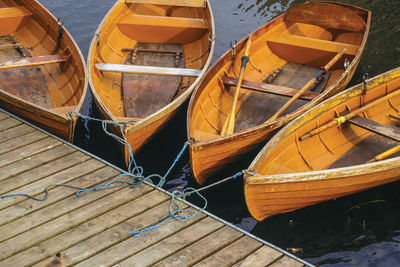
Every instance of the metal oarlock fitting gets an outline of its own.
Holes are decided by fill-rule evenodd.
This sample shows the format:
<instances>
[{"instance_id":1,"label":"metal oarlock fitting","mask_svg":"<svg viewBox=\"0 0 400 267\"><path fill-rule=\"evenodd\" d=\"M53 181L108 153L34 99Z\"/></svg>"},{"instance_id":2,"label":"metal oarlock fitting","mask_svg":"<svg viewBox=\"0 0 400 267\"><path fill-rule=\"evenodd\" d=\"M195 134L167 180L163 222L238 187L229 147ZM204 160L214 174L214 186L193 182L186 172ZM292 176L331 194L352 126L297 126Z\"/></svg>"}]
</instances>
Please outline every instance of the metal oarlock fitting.
<instances>
[{"instance_id":1,"label":"metal oarlock fitting","mask_svg":"<svg viewBox=\"0 0 400 267\"><path fill-rule=\"evenodd\" d=\"M231 54L233 59L236 58L236 49L235 49L237 45L237 40L235 40L234 44L231 40L230 43L230 44L231 50L230 48Z\"/></svg>"}]
</instances>

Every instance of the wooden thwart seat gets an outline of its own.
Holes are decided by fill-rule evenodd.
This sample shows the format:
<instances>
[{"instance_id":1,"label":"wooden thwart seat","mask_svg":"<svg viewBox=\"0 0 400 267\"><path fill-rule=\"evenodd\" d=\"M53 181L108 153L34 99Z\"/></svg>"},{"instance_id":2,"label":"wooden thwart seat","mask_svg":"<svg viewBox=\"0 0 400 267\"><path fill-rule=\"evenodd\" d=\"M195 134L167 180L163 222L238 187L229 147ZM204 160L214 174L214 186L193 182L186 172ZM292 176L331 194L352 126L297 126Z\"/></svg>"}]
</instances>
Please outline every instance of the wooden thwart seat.
<instances>
[{"instance_id":1,"label":"wooden thwart seat","mask_svg":"<svg viewBox=\"0 0 400 267\"><path fill-rule=\"evenodd\" d=\"M67 60L59 55L49 55L47 56L29 57L17 60L12 60L0 62L0 70L7 69L23 67L40 65L57 63L64 62Z\"/></svg>"},{"instance_id":2,"label":"wooden thwart seat","mask_svg":"<svg viewBox=\"0 0 400 267\"><path fill-rule=\"evenodd\" d=\"M133 65L115 64L111 64L99 63L95 65L98 70L102 72L118 72L125 73L144 74L155 75L178 76L183 76L181 77L190 76L195 77L199 76L202 70L200 69L191 69L179 68L159 67L145 66Z\"/></svg>"},{"instance_id":3,"label":"wooden thwart seat","mask_svg":"<svg viewBox=\"0 0 400 267\"><path fill-rule=\"evenodd\" d=\"M372 120L360 116L356 116L351 119L348 120L348 122L362 128L370 131L377 134L391 139L395 141L400 142L400 129L380 124Z\"/></svg>"},{"instance_id":4,"label":"wooden thwart seat","mask_svg":"<svg viewBox=\"0 0 400 267\"><path fill-rule=\"evenodd\" d=\"M125 0L126 3L150 4L161 5L180 6L191 7L206 7L206 0Z\"/></svg>"},{"instance_id":5,"label":"wooden thwart seat","mask_svg":"<svg viewBox=\"0 0 400 267\"><path fill-rule=\"evenodd\" d=\"M130 38L140 42L159 43L187 43L199 39L202 35L208 31L208 27L206 23L203 19L199 18L172 17L164 16L156 16L135 14L126 17L116 24L122 33Z\"/></svg>"},{"instance_id":6,"label":"wooden thwart seat","mask_svg":"<svg viewBox=\"0 0 400 267\"><path fill-rule=\"evenodd\" d=\"M15 32L22 26L26 23L31 14L28 10L23 7L9 7L5 8L0 8L0 35L9 35Z\"/></svg>"},{"instance_id":7,"label":"wooden thwart seat","mask_svg":"<svg viewBox=\"0 0 400 267\"><path fill-rule=\"evenodd\" d=\"M241 87L246 89L253 90L261 92L270 93L290 97L295 95L299 90L283 86L276 85L245 80L243 80ZM232 77L224 76L222 80L224 84L232 86L236 86L237 84L237 79ZM299 98L306 100L311 100L315 98L321 94L314 92L306 92Z\"/></svg>"},{"instance_id":8,"label":"wooden thwart seat","mask_svg":"<svg viewBox=\"0 0 400 267\"><path fill-rule=\"evenodd\" d=\"M270 46L280 46L284 45L289 46L293 46L303 48L308 48L330 52L337 53L341 51L346 47L346 55L356 55L359 49L359 46L350 44L343 43L312 38L294 35L288 32L284 32L278 36L270 38L267 42L271 49L275 48Z\"/></svg>"}]
</instances>

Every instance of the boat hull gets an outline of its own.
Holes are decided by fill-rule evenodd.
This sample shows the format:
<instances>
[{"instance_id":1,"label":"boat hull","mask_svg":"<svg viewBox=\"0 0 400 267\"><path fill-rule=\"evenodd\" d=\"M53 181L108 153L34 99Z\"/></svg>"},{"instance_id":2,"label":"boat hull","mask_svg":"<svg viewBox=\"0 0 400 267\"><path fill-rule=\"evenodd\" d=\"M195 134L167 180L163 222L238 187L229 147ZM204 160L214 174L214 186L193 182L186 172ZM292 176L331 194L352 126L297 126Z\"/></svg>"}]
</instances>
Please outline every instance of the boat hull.
<instances>
[{"instance_id":1,"label":"boat hull","mask_svg":"<svg viewBox=\"0 0 400 267\"><path fill-rule=\"evenodd\" d=\"M209 118L204 119L212 125L208 131L214 133L206 135L203 139L197 132L201 132L205 123L196 118L198 113L206 113L207 108L211 108L221 101L222 105L213 113L221 112L226 104L222 103L223 93L218 94L210 88L216 87L220 85L220 81L215 81L217 76L219 77L230 71L231 52L227 51L210 69L203 79L194 93L190 102L187 120L189 125L187 134L190 141L190 159L192 170L197 182L200 184L204 183L213 173L226 167L233 162L241 160L245 154L268 140L278 129L324 100L341 91L345 88L350 81L359 63L367 39L370 22L370 12L364 11L368 15L365 23L366 27L358 50L347 69L341 72L333 75L338 75L321 94L311 101L272 121L267 122L223 136L219 136L218 129L224 120L225 115L220 115L221 119L212 119L216 116L210 112ZM263 26L252 33L254 46L261 50L263 41L258 41L258 39L263 40L263 36L272 32L282 23L285 13ZM237 59L236 61L240 62L240 56L247 40L245 37L236 47ZM255 74L248 72L246 77L258 77L257 71L253 69ZM207 101L213 103L208 106L203 108L201 103L206 103ZM280 105L272 102L266 102L265 105ZM358 8L345 5L345 7L354 10ZM276 62L271 64L279 65L279 58ZM259 68L263 63L259 62L259 64L255 63ZM215 95L215 100L209 100ZM303 60L296 58L300 63ZM270 68L270 66L260 68ZM257 59L252 58L256 62Z\"/></svg>"},{"instance_id":2,"label":"boat hull","mask_svg":"<svg viewBox=\"0 0 400 267\"><path fill-rule=\"evenodd\" d=\"M361 114L384 125L391 125L389 129L397 129L389 115L397 113L400 100L400 69L396 69L371 79L365 84L359 84L325 101L291 122L273 137L260 152L249 167L244 179L244 188L247 207L254 218L262 220L272 215L287 212L375 187L380 185L398 180L400 176L400 157L395 154L390 158L374 162L370 159L394 146L398 143L386 137L386 131L378 134L352 124L337 125L306 139L299 140L302 136L332 120L340 114L345 114L365 106L368 107ZM398 94L379 103L374 102L390 94ZM378 103L369 106L370 103Z\"/></svg>"},{"instance_id":3,"label":"boat hull","mask_svg":"<svg viewBox=\"0 0 400 267\"><path fill-rule=\"evenodd\" d=\"M203 7L177 6L173 7L166 5L127 4L123 1L118 1L105 17L99 27L90 47L88 60L90 83L95 102L104 119L120 122L132 121L133 123L123 129L125 137L132 149L133 154L137 153L176 113L189 97L210 64L214 48L214 22L209 2ZM161 47L165 47L177 49L175 67L201 70L199 77L184 77L180 80L174 78L168 81L168 88L173 89L176 82L179 88L185 88L173 95L168 103L156 105L157 100L152 96L161 95L166 92L162 90L163 78L157 75L128 76L120 73L109 73L101 74L95 67L96 63L103 62L109 63L141 66L146 60L140 58L139 51L137 57L118 51L128 51L128 46L138 50L146 50L146 54L157 53L156 49L169 50ZM154 92L144 97L148 100L142 100L139 90L133 91L136 87L143 91L150 88L149 92ZM163 60L165 64L169 59L154 61L155 57L148 59L157 65ZM112 132L121 135L119 127L113 127ZM125 157L128 165L129 156L127 147L125 147ZM182 28L178 24L183 20L186 26ZM161 25L163 20L168 21L168 25ZM131 99L135 100L132 105L127 102ZM132 23L133 27L126 27L127 23ZM184 60L179 59L179 53L183 55ZM143 20L132 20L138 16ZM117 42L117 34L122 42ZM174 11L168 15L169 9ZM119 30L115 30L116 24ZM183 53L178 52L181 48ZM153 32L156 28L157 34ZM112 38L108 36L116 35Z\"/></svg>"},{"instance_id":4,"label":"boat hull","mask_svg":"<svg viewBox=\"0 0 400 267\"><path fill-rule=\"evenodd\" d=\"M7 8L0 9L0 19L3 23L0 27L0 35L2 41L1 60L2 69L0 70L1 80L1 85L4 89L0 90L0 106L30 121L49 132L71 142L73 141L76 122L76 117L65 115L70 112L79 113L82 108L87 89L87 81L86 68L82 54L73 38L65 28L62 29L62 39L58 38L60 29L57 19L43 6L36 1L16 1ZM11 20L6 16L12 11L17 18L22 13L25 17L21 20ZM44 64L29 63L30 59L33 63L35 59L42 59ZM17 46L7 48L9 40ZM6 60L10 66L14 65L13 68L3 64ZM54 62L50 64L51 58L56 58ZM9 9L4 14L1 10ZM15 59L22 59L22 63Z\"/></svg>"}]
</instances>

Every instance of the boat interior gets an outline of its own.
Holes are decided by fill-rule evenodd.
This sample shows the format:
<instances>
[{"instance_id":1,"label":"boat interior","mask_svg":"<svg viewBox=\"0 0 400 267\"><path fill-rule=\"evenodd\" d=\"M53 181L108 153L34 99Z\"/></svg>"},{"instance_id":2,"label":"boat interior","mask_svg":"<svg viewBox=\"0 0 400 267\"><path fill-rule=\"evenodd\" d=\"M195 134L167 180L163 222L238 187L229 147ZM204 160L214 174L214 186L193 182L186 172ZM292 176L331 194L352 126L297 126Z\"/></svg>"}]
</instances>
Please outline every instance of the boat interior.
<instances>
[{"instance_id":1,"label":"boat interior","mask_svg":"<svg viewBox=\"0 0 400 267\"><path fill-rule=\"evenodd\" d=\"M55 19L47 14L32 1L0 0L0 89L21 99L26 102L32 103L61 115L71 111L75 111L79 104L86 85L84 64L74 45L73 41L63 35L63 38L59 39L59 27Z\"/></svg>"},{"instance_id":2,"label":"boat interior","mask_svg":"<svg viewBox=\"0 0 400 267\"><path fill-rule=\"evenodd\" d=\"M161 109L176 99L191 86L207 62L210 51L210 38L213 25L210 13L205 0L125 0L117 3L102 25L98 35L97 44L92 45L90 58L91 78L96 93L111 114L119 121L130 120L138 121Z\"/></svg>"},{"instance_id":3,"label":"boat interior","mask_svg":"<svg viewBox=\"0 0 400 267\"><path fill-rule=\"evenodd\" d=\"M295 7L265 26L252 33L252 41L249 53L250 60L245 70L235 113L235 133L263 124L320 71L321 67L325 65L341 51L346 48L345 53L328 71L282 114L282 116L290 113L311 101L333 85L343 73L345 69L344 65L351 66L355 57L359 51L367 34L369 15L367 11L344 5L328 3L307 3ZM232 107L235 89L240 71L241 61L246 45L246 38L222 57L214 67L214 71L208 74L197 92L190 115L190 136L197 141L205 141L212 140L224 135L222 131Z\"/></svg>"},{"instance_id":4,"label":"boat interior","mask_svg":"<svg viewBox=\"0 0 400 267\"><path fill-rule=\"evenodd\" d=\"M280 136L282 140L257 162L256 173L267 175L273 174L302 172L347 167L400 156L400 109L400 76L376 87L368 89L365 95L362 90L355 96L346 101L344 97L338 105L333 100L329 106L324 106L325 111L321 110L321 115L299 121L296 126ZM354 111L358 115L341 124L335 123L334 127L325 130L308 138L300 138L311 131L339 117L350 113ZM383 99L381 103L376 102L363 112L357 113L357 109L373 102L387 95L387 99ZM395 91L394 96L388 96Z\"/></svg>"}]
</instances>

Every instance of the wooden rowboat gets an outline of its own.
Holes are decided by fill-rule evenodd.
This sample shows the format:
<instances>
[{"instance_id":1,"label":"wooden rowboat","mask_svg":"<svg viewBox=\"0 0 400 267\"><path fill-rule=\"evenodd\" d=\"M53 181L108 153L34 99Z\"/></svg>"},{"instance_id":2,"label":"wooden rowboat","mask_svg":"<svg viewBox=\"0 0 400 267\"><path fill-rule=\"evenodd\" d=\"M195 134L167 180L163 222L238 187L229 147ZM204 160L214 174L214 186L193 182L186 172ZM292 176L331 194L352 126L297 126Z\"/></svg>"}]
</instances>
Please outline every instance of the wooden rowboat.
<instances>
[{"instance_id":1,"label":"wooden rowboat","mask_svg":"<svg viewBox=\"0 0 400 267\"><path fill-rule=\"evenodd\" d=\"M259 220L263 219L274 214L287 212L327 200L336 198L400 179L400 127L400 67L369 80L366 84L359 84L327 100L291 122L271 139L251 164L245 176L244 187L247 206L252 216Z\"/></svg>"},{"instance_id":2,"label":"wooden rowboat","mask_svg":"<svg viewBox=\"0 0 400 267\"><path fill-rule=\"evenodd\" d=\"M191 97L187 119L188 128L187 135L190 142L190 161L195 178L201 184L212 174L238 159L261 143L266 141L276 130L318 103L346 87L358 64L366 42L370 26L371 13L367 10L345 4L330 2L308 2L294 7L250 34L250 39L246 38L239 42L235 48L225 53L210 69ZM245 71L241 71L241 62L247 49L250 64L245 65ZM325 75L320 75L320 66L331 67ZM294 102L286 109L281 109L289 100ZM318 76L319 80L315 85L311 78ZM303 93L301 89L309 89Z\"/></svg>"},{"instance_id":3,"label":"wooden rowboat","mask_svg":"<svg viewBox=\"0 0 400 267\"><path fill-rule=\"evenodd\" d=\"M119 0L106 16L99 27L91 44L88 60L90 84L95 101L104 118L118 122L130 121L134 123L122 129L126 138L135 153L176 113L178 109L188 98L209 65L214 51L214 22L209 3L205 0ZM128 160L128 152L125 148L126 159Z\"/></svg>"},{"instance_id":4,"label":"wooden rowboat","mask_svg":"<svg viewBox=\"0 0 400 267\"><path fill-rule=\"evenodd\" d=\"M86 94L87 86L86 66L79 48L71 36L57 19L37 1L19 0L0 0L0 106L9 110L29 120L48 131L65 139L72 142L76 120L65 114L71 112L80 112Z\"/></svg>"}]
</instances>

